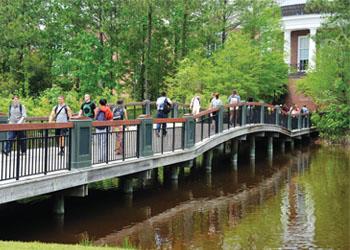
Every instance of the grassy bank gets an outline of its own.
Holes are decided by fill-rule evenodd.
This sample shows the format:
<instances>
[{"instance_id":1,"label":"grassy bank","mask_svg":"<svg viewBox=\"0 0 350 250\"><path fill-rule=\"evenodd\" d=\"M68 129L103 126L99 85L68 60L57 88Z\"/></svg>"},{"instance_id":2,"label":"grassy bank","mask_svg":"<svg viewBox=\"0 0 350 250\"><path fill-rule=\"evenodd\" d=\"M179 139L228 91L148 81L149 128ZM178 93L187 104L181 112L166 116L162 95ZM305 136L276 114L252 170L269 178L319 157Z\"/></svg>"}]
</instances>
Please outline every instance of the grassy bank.
<instances>
[{"instance_id":1,"label":"grassy bank","mask_svg":"<svg viewBox=\"0 0 350 250\"><path fill-rule=\"evenodd\" d=\"M112 250L121 249L123 248L111 247L105 247L89 246L75 245L55 244L51 244L35 242L22 242L4 241L0 241L0 250Z\"/></svg>"}]
</instances>

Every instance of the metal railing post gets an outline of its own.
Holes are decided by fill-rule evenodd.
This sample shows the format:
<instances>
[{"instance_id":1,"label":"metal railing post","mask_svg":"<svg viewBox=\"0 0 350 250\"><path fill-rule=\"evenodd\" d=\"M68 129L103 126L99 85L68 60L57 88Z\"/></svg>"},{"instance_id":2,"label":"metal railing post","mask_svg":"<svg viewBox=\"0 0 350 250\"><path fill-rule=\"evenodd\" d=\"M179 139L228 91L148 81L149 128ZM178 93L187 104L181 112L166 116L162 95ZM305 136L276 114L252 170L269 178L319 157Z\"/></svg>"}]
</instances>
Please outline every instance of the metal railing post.
<instances>
[{"instance_id":1,"label":"metal railing post","mask_svg":"<svg viewBox=\"0 0 350 250\"><path fill-rule=\"evenodd\" d=\"M153 155L153 119L146 115L142 115L138 118L141 122L139 126L139 151L139 155L142 156L140 157Z\"/></svg>"},{"instance_id":2,"label":"metal railing post","mask_svg":"<svg viewBox=\"0 0 350 250\"><path fill-rule=\"evenodd\" d=\"M70 136L71 138L70 160L72 169L78 168L87 167L92 165L92 119L76 120L72 119L71 121L74 123L74 127L71 130ZM96 153L98 145L94 145ZM95 136L104 136L102 134Z\"/></svg>"},{"instance_id":3,"label":"metal railing post","mask_svg":"<svg viewBox=\"0 0 350 250\"><path fill-rule=\"evenodd\" d=\"M244 104L242 106L242 113L241 122L241 126L247 125L246 124L247 109L247 105L245 104Z\"/></svg>"},{"instance_id":4,"label":"metal railing post","mask_svg":"<svg viewBox=\"0 0 350 250\"><path fill-rule=\"evenodd\" d=\"M260 108L260 123L263 123L261 124L265 123L265 107L262 103L261 105Z\"/></svg>"},{"instance_id":5,"label":"metal railing post","mask_svg":"<svg viewBox=\"0 0 350 250\"><path fill-rule=\"evenodd\" d=\"M300 112L298 115L298 129L301 129L302 127L302 116Z\"/></svg>"},{"instance_id":6,"label":"metal railing post","mask_svg":"<svg viewBox=\"0 0 350 250\"><path fill-rule=\"evenodd\" d=\"M195 145L195 136L196 122L192 115L184 115L184 117L186 120L185 124L184 122L183 125L183 148L189 148Z\"/></svg>"},{"instance_id":7,"label":"metal railing post","mask_svg":"<svg viewBox=\"0 0 350 250\"><path fill-rule=\"evenodd\" d=\"M275 124L278 125L280 124L280 114L281 110L279 105L276 105L275 108Z\"/></svg>"},{"instance_id":8,"label":"metal railing post","mask_svg":"<svg viewBox=\"0 0 350 250\"><path fill-rule=\"evenodd\" d=\"M16 137L16 147L17 145L16 152L16 180L19 180L20 170L20 140L18 134Z\"/></svg>"},{"instance_id":9,"label":"metal railing post","mask_svg":"<svg viewBox=\"0 0 350 250\"><path fill-rule=\"evenodd\" d=\"M122 128L122 159L124 162L126 157L125 154L125 134L126 136L125 127L127 126L123 125Z\"/></svg>"},{"instance_id":10,"label":"metal railing post","mask_svg":"<svg viewBox=\"0 0 350 250\"><path fill-rule=\"evenodd\" d=\"M47 172L48 158L48 132L47 128L44 132L44 151L45 149L44 156L44 173L46 176Z\"/></svg>"},{"instance_id":11,"label":"metal railing post","mask_svg":"<svg viewBox=\"0 0 350 250\"><path fill-rule=\"evenodd\" d=\"M290 112L288 113L287 128L288 130L292 130L292 117Z\"/></svg>"}]
</instances>

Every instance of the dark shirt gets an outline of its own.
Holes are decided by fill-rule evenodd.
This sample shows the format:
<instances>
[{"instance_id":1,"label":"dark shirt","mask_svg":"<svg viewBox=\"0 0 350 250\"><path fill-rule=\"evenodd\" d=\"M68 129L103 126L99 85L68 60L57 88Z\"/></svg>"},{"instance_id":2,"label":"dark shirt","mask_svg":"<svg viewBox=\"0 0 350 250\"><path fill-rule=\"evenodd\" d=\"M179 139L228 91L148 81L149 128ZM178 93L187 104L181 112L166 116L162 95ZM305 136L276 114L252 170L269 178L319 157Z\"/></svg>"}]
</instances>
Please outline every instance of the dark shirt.
<instances>
[{"instance_id":1,"label":"dark shirt","mask_svg":"<svg viewBox=\"0 0 350 250\"><path fill-rule=\"evenodd\" d=\"M96 108L96 106L94 102L90 101L91 102L85 102L82 104L80 109L83 111L83 115L87 117L94 118L94 111ZM90 106L90 109L86 107L87 105ZM90 112L90 116L89 114Z\"/></svg>"}]
</instances>

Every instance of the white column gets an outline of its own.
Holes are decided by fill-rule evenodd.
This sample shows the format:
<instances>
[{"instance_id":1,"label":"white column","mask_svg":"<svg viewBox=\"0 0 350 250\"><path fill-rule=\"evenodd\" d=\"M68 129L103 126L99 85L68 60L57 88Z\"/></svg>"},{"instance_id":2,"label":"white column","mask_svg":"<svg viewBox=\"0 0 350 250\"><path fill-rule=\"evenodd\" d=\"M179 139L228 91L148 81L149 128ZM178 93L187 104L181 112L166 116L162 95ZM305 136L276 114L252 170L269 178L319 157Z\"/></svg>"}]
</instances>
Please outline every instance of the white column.
<instances>
[{"instance_id":1,"label":"white column","mask_svg":"<svg viewBox=\"0 0 350 250\"><path fill-rule=\"evenodd\" d=\"M309 64L308 69L315 69L316 63L315 64L316 56L316 48L315 37L317 29L315 28L311 28L310 31L309 48Z\"/></svg>"},{"instance_id":2,"label":"white column","mask_svg":"<svg viewBox=\"0 0 350 250\"><path fill-rule=\"evenodd\" d=\"M284 33L284 59L286 64L290 65L291 61L291 56L290 58L291 50L291 30L285 30Z\"/></svg>"}]
</instances>

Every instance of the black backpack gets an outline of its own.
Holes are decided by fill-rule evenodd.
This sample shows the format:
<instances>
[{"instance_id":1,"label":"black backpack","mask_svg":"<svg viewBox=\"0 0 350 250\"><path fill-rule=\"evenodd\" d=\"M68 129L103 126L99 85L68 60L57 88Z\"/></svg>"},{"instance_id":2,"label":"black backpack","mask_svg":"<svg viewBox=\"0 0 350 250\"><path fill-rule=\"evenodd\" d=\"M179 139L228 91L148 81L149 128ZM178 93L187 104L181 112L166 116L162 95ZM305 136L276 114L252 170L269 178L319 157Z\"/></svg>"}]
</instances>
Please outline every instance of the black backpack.
<instances>
[{"instance_id":1,"label":"black backpack","mask_svg":"<svg viewBox=\"0 0 350 250\"><path fill-rule=\"evenodd\" d=\"M171 109L171 104L169 103L167 97L164 101L163 106L163 113L166 114L170 113Z\"/></svg>"},{"instance_id":2,"label":"black backpack","mask_svg":"<svg viewBox=\"0 0 350 250\"><path fill-rule=\"evenodd\" d=\"M120 106L118 106L114 108L113 113L113 120L123 120L124 118L124 108Z\"/></svg>"},{"instance_id":3,"label":"black backpack","mask_svg":"<svg viewBox=\"0 0 350 250\"><path fill-rule=\"evenodd\" d=\"M19 108L21 115L22 117L23 115L23 108L21 103L19 104ZM9 108L9 118L11 115L11 109L12 105L10 103Z\"/></svg>"}]
</instances>

